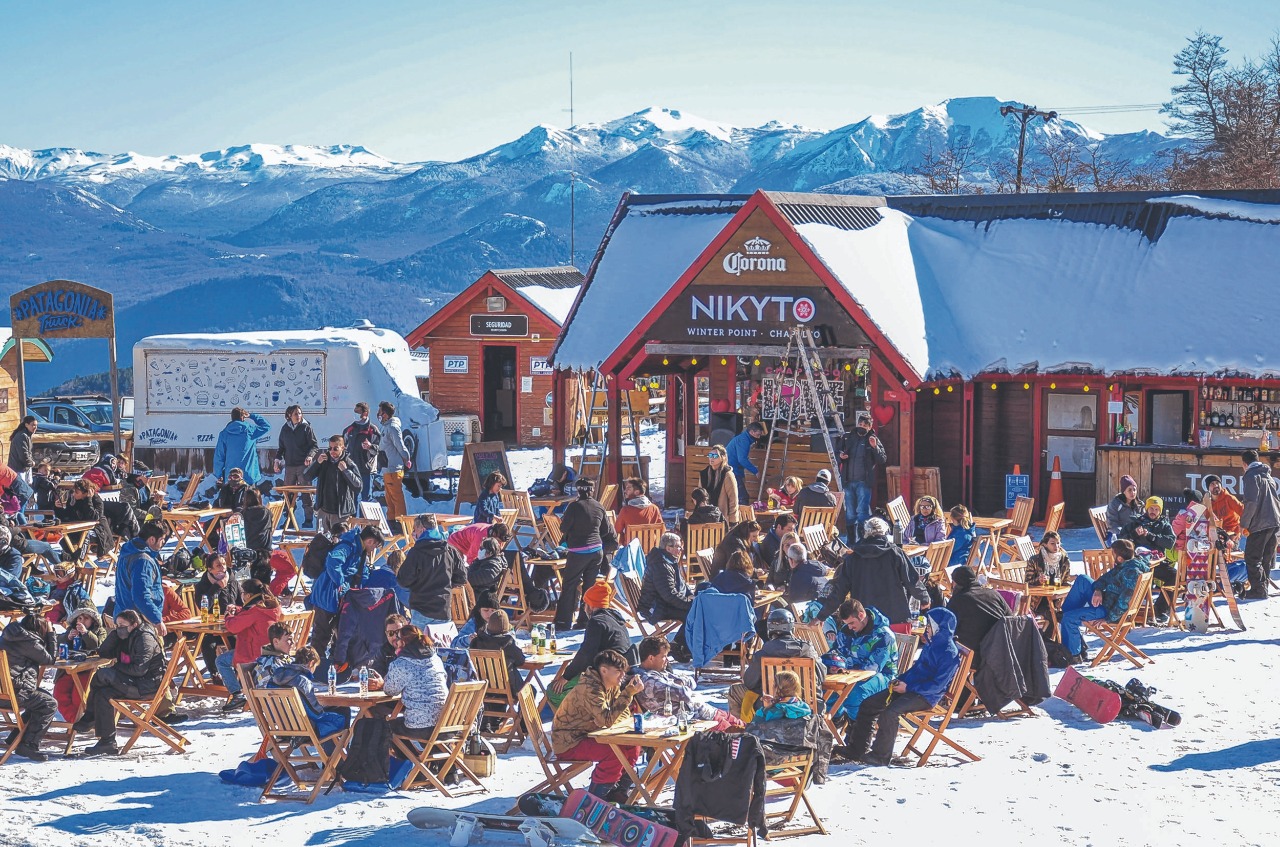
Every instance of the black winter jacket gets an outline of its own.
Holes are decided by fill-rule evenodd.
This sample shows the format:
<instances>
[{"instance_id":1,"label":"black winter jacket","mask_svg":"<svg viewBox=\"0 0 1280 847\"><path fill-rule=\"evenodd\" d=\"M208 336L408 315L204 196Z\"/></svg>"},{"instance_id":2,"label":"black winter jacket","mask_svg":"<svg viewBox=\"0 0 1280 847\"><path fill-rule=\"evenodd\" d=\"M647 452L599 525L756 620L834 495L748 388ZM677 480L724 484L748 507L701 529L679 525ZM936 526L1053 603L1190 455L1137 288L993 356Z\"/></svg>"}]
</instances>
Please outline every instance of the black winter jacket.
<instances>
[{"instance_id":1,"label":"black winter jacket","mask_svg":"<svg viewBox=\"0 0 1280 847\"><path fill-rule=\"evenodd\" d=\"M578 651L565 668L563 676L567 682L575 679L590 666L592 662L601 651L609 649L618 651L626 657L628 666L639 664L638 652L631 642L624 620L618 612L612 609L595 610L588 620L582 643Z\"/></svg>"},{"instance_id":2,"label":"black winter jacket","mask_svg":"<svg viewBox=\"0 0 1280 847\"><path fill-rule=\"evenodd\" d=\"M347 450L360 467L371 473L376 467L381 437L381 432L377 424L370 420L352 422L344 431L343 435ZM366 451L363 446L365 439L370 443L370 448Z\"/></svg>"},{"instance_id":3,"label":"black winter jacket","mask_svg":"<svg viewBox=\"0 0 1280 847\"><path fill-rule=\"evenodd\" d=\"M509 566L508 560L504 552L500 551L494 555L477 559L467 567L467 580L476 592L496 590L502 578Z\"/></svg>"},{"instance_id":4,"label":"black winter jacket","mask_svg":"<svg viewBox=\"0 0 1280 847\"><path fill-rule=\"evenodd\" d=\"M676 827L685 837L693 833L696 814L750 826L759 835L765 835L765 759L759 740L750 734L729 734L718 732L698 732L689 743L676 781L674 810Z\"/></svg>"},{"instance_id":5,"label":"black winter jacket","mask_svg":"<svg viewBox=\"0 0 1280 847\"><path fill-rule=\"evenodd\" d=\"M337 461L327 454L324 461L314 461L304 470L304 477L314 483L317 489L315 497L315 509L344 517L356 515L358 498L362 484L362 480L357 463L350 455L344 453ZM340 463L345 463L345 468L339 468Z\"/></svg>"},{"instance_id":6,"label":"black winter jacket","mask_svg":"<svg viewBox=\"0 0 1280 847\"><path fill-rule=\"evenodd\" d=\"M8 462L8 466L20 474L34 467L35 463L33 454L31 434L25 426L19 426L11 436Z\"/></svg>"},{"instance_id":7,"label":"black winter jacket","mask_svg":"<svg viewBox=\"0 0 1280 847\"><path fill-rule=\"evenodd\" d=\"M272 541L273 527L271 523L271 513L267 506L247 507L242 513L242 517L247 547L256 551L263 551L269 554L272 548Z\"/></svg>"},{"instance_id":8,"label":"black winter jacket","mask_svg":"<svg viewBox=\"0 0 1280 847\"><path fill-rule=\"evenodd\" d=\"M848 455L848 459L843 460L842 478L845 483L858 482L874 485L876 468L885 464L888 458L883 445L878 438L875 446L870 445L870 440L875 434L869 431L864 435L859 435L856 429L847 432L839 450Z\"/></svg>"},{"instance_id":9,"label":"black winter jacket","mask_svg":"<svg viewBox=\"0 0 1280 847\"><path fill-rule=\"evenodd\" d=\"M243 592L240 584L233 574L228 573L228 580L225 587L219 587L215 585L206 572L194 586L194 598L198 610L203 599L207 598L211 610L216 599L220 612L224 613L230 605L243 606Z\"/></svg>"},{"instance_id":10,"label":"black winter jacket","mask_svg":"<svg viewBox=\"0 0 1280 847\"><path fill-rule=\"evenodd\" d=\"M857 599L864 605L879 609L892 624L904 623L909 617L908 596L913 596L927 606L929 596L916 571L910 564L902 550L885 536L864 539L856 544L850 554L846 555L832 582L832 589L819 614L820 619L831 615L848 596Z\"/></svg>"},{"instance_id":11,"label":"black winter jacket","mask_svg":"<svg viewBox=\"0 0 1280 847\"><path fill-rule=\"evenodd\" d=\"M836 505L836 498L826 483L816 482L802 488L797 494L793 503L793 510L798 517L803 516L803 509L807 507L830 507Z\"/></svg>"},{"instance_id":12,"label":"black winter jacket","mask_svg":"<svg viewBox=\"0 0 1280 847\"><path fill-rule=\"evenodd\" d=\"M957 589L946 606L956 616L955 640L974 651L974 668L980 666L981 645L988 632L1002 620L1012 614L1009 606L1000 593L991 588L974 586L966 590Z\"/></svg>"},{"instance_id":13,"label":"black winter jacket","mask_svg":"<svg viewBox=\"0 0 1280 847\"><path fill-rule=\"evenodd\" d=\"M53 664L57 652L56 637L52 632L43 637L24 628L19 620L14 620L6 625L0 637L0 646L7 654L11 676L19 703L24 703L32 697L39 688L41 666Z\"/></svg>"},{"instance_id":14,"label":"black winter jacket","mask_svg":"<svg viewBox=\"0 0 1280 847\"><path fill-rule=\"evenodd\" d=\"M561 523L563 542L570 549L589 547L601 544L605 553L610 555L618 549L618 542L616 534L603 506L594 498L579 498L566 506Z\"/></svg>"},{"instance_id":15,"label":"black winter jacket","mask_svg":"<svg viewBox=\"0 0 1280 847\"><path fill-rule=\"evenodd\" d=\"M298 467L303 465L306 459L318 451L318 441L310 423L304 419L297 427L287 422L279 431L277 459L284 462L286 466Z\"/></svg>"},{"instance_id":16,"label":"black winter jacket","mask_svg":"<svg viewBox=\"0 0 1280 847\"><path fill-rule=\"evenodd\" d=\"M115 667L118 672L132 681L143 697L149 697L157 691L163 678L167 661L160 641L154 629L144 622L125 639L120 639L118 630L112 628L99 650L99 655L104 658L113 658L117 660Z\"/></svg>"},{"instance_id":17,"label":"black winter jacket","mask_svg":"<svg viewBox=\"0 0 1280 847\"><path fill-rule=\"evenodd\" d=\"M450 619L450 600L452 587L467 584L466 562L462 554L443 539L431 539L424 534L409 552L397 576L397 583L411 592L409 604L412 610L432 619L445 620Z\"/></svg>"},{"instance_id":18,"label":"black winter jacket","mask_svg":"<svg viewBox=\"0 0 1280 847\"><path fill-rule=\"evenodd\" d=\"M692 602L692 595L682 576L679 563L669 560L663 549L659 547L650 550L646 558L646 565L639 598L640 613L648 619L656 620L685 620Z\"/></svg>"},{"instance_id":19,"label":"black winter jacket","mask_svg":"<svg viewBox=\"0 0 1280 847\"><path fill-rule=\"evenodd\" d=\"M974 676L974 685L983 704L993 715L1014 700L1020 700L1029 705L1035 705L1050 697L1051 690L1044 642L1032 618L1025 616L1003 618L990 630L982 642L983 665Z\"/></svg>"}]
</instances>

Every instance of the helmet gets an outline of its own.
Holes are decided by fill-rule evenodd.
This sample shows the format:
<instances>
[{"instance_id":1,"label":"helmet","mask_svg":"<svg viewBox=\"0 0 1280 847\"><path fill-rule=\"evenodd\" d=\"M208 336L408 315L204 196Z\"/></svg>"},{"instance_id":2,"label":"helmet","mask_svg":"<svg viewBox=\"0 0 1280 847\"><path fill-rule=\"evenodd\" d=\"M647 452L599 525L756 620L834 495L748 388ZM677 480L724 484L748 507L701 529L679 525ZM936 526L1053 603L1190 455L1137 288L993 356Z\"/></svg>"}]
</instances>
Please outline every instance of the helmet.
<instances>
[{"instance_id":1,"label":"helmet","mask_svg":"<svg viewBox=\"0 0 1280 847\"><path fill-rule=\"evenodd\" d=\"M788 635L793 634L796 620L791 611L787 609L774 609L767 618L767 630L771 639L780 635Z\"/></svg>"}]
</instances>

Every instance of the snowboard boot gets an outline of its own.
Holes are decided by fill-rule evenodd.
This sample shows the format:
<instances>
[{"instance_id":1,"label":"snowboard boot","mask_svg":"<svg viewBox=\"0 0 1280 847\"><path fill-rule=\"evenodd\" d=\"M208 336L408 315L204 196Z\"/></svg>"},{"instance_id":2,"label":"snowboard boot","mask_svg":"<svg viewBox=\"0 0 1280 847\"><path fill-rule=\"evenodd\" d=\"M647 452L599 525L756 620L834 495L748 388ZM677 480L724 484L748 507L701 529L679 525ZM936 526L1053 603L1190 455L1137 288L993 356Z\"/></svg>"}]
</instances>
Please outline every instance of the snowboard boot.
<instances>
[{"instance_id":1,"label":"snowboard boot","mask_svg":"<svg viewBox=\"0 0 1280 847\"><path fill-rule=\"evenodd\" d=\"M620 779L603 798L612 803L621 805L626 803L634 784L629 775L624 773Z\"/></svg>"},{"instance_id":2,"label":"snowboard boot","mask_svg":"<svg viewBox=\"0 0 1280 847\"><path fill-rule=\"evenodd\" d=\"M618 783L605 783L592 781L589 787L589 793L604 800L608 800L610 794L616 787Z\"/></svg>"}]
</instances>

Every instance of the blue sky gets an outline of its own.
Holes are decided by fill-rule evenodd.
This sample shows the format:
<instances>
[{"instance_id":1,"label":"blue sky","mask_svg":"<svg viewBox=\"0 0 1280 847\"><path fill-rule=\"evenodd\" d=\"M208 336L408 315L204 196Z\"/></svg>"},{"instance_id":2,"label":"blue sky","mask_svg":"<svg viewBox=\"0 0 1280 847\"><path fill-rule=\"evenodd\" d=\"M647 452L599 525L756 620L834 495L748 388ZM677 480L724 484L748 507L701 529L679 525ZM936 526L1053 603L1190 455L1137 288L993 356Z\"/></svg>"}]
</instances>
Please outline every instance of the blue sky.
<instances>
[{"instance_id":1,"label":"blue sky","mask_svg":"<svg viewBox=\"0 0 1280 847\"><path fill-rule=\"evenodd\" d=\"M683 2L444 2L225 1L211 4L145 1L30 3L0 0L0 143L29 148L67 146L104 152L193 153L246 143L361 144L393 160L459 159L513 139L537 123L568 125L568 53L574 51L577 122L610 120L651 105L677 108L721 123L754 126L771 119L829 130L875 113L902 112L952 96L990 95L1051 107L1157 103L1169 97L1172 57L1198 27L1222 36L1234 59L1263 52L1280 23L1274 3L1239 0L1218 5L1187 0L1049 3L826 0ZM1159 114L1080 115L1080 122L1106 132L1162 128Z\"/></svg>"}]
</instances>

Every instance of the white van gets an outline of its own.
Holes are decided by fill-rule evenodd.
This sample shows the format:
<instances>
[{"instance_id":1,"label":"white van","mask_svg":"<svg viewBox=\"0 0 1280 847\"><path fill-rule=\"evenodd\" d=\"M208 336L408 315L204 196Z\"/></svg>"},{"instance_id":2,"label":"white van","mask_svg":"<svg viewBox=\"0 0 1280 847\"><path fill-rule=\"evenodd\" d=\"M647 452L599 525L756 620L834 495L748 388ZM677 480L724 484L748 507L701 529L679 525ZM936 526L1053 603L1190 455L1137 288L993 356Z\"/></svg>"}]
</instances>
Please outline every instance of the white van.
<instances>
[{"instance_id":1,"label":"white van","mask_svg":"<svg viewBox=\"0 0 1280 847\"><path fill-rule=\"evenodd\" d=\"M395 405L413 463L405 482L414 494L422 489L420 476L447 466L447 443L437 410L419 396L413 363L406 341L398 334L362 321L351 328L287 331L149 336L134 345L135 451L139 459L157 471L184 473L211 468L213 449L219 432L229 422L231 409L238 406L267 418L273 430L258 443L264 470L272 459L287 406L299 404L321 443L344 430L354 419L354 403L365 401L376 424L377 405L384 400Z\"/></svg>"}]
</instances>

